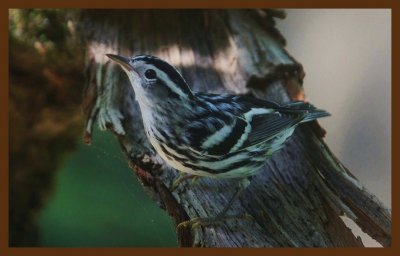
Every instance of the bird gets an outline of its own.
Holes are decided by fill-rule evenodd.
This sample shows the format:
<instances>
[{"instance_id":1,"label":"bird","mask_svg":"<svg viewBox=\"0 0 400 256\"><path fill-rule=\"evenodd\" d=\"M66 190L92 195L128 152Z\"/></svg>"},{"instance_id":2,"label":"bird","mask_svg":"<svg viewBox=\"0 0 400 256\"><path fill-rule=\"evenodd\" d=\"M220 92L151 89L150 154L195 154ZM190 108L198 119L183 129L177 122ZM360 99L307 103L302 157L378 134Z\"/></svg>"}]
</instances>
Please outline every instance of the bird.
<instances>
[{"instance_id":1,"label":"bird","mask_svg":"<svg viewBox=\"0 0 400 256\"><path fill-rule=\"evenodd\" d=\"M129 57L113 54L105 54L113 61L120 65L127 75L132 86L141 112L145 133L150 143L165 162L175 169L192 177L209 177L218 179L237 178L238 184L235 192L225 206L216 216L196 218L180 223L177 227L191 225L196 226L200 225L204 226L219 222L225 218L228 210L244 189L250 185L251 178L258 173L267 160L276 152L283 148L286 140L291 136L298 125L331 115L326 111L315 107L308 102L298 101L282 104L244 95L226 94L216 94L205 92L193 92L184 78L176 68L160 58L149 55L138 55Z\"/></svg>"}]
</instances>

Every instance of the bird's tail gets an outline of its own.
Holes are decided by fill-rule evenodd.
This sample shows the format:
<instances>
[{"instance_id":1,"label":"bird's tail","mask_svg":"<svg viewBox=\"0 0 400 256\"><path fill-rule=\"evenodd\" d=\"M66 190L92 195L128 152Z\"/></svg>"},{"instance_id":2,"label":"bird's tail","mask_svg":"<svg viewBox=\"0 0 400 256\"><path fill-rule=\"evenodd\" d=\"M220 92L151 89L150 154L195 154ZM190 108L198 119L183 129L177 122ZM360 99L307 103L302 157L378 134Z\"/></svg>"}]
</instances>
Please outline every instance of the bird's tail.
<instances>
[{"instance_id":1,"label":"bird's tail","mask_svg":"<svg viewBox=\"0 0 400 256\"><path fill-rule=\"evenodd\" d=\"M307 111L308 112L303 120L301 121L302 123L311 121L320 118L330 116L331 114L324 110L319 109L309 103L301 101L296 101L285 105L284 107L287 107L293 110Z\"/></svg>"}]
</instances>

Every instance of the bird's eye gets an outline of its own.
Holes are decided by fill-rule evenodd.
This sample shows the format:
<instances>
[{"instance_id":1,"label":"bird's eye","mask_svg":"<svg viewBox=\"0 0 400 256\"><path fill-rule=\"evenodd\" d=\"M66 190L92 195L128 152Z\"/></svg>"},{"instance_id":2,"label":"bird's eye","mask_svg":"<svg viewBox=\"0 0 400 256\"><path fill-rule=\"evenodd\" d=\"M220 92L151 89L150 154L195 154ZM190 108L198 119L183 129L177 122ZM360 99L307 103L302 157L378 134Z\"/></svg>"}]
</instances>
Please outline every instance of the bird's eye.
<instances>
[{"instance_id":1,"label":"bird's eye","mask_svg":"<svg viewBox=\"0 0 400 256\"><path fill-rule=\"evenodd\" d=\"M145 71L145 77L148 79L155 79L157 75L156 76L156 72L152 69L149 69Z\"/></svg>"}]
</instances>

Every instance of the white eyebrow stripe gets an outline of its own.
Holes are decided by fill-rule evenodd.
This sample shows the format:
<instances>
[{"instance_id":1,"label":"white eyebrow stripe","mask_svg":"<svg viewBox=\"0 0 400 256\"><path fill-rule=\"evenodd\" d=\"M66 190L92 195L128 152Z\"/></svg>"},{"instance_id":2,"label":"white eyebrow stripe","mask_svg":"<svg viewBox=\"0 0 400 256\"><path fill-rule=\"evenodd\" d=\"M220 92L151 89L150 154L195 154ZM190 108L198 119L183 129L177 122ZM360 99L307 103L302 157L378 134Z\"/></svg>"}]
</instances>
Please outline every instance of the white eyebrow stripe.
<instances>
[{"instance_id":1,"label":"white eyebrow stripe","mask_svg":"<svg viewBox=\"0 0 400 256\"><path fill-rule=\"evenodd\" d=\"M180 87L176 86L175 84L165 72L156 67L152 64L146 64L148 65L157 72L157 77L163 81L173 92L183 97L187 97L186 93L183 92Z\"/></svg>"}]
</instances>

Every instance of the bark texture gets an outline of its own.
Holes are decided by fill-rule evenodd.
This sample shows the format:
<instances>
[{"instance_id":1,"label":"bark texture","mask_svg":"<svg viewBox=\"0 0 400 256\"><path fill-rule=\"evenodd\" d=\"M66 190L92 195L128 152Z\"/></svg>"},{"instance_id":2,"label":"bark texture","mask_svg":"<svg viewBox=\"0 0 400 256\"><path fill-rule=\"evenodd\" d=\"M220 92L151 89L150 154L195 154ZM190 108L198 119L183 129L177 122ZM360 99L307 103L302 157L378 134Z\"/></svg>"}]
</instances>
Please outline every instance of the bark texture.
<instances>
[{"instance_id":1,"label":"bark texture","mask_svg":"<svg viewBox=\"0 0 400 256\"><path fill-rule=\"evenodd\" d=\"M134 93L126 77L119 68L108 60L104 53L117 53L121 55L151 54L164 59L179 69L193 90L219 93L227 91L237 94L245 94L282 103L294 100L305 100L302 82L304 75L302 66L284 50L285 41L274 26L276 18L284 18L284 12L273 10L152 10L94 11L88 10L82 14L80 30L87 42L86 73L87 81L84 93L84 110L87 117L84 139L87 143L91 142L93 125L97 119L101 128L114 132L118 139L130 165L149 193L171 216L177 224L190 218L212 216L220 211L234 192L236 181L200 178L194 186L187 182L182 184L172 193L169 188L178 175L177 171L168 167L152 149L144 134L140 111L134 99ZM192 230L188 228L177 231L180 246L229 247L306 247L363 246L361 239L355 237L339 217L345 215L352 219L366 232L384 246L391 246L391 213L377 198L367 191L330 151L323 140L324 130L316 122L302 125L286 143L286 147L271 158L231 208L229 214L251 214L255 220L232 219L219 226L211 226Z\"/></svg>"}]
</instances>

